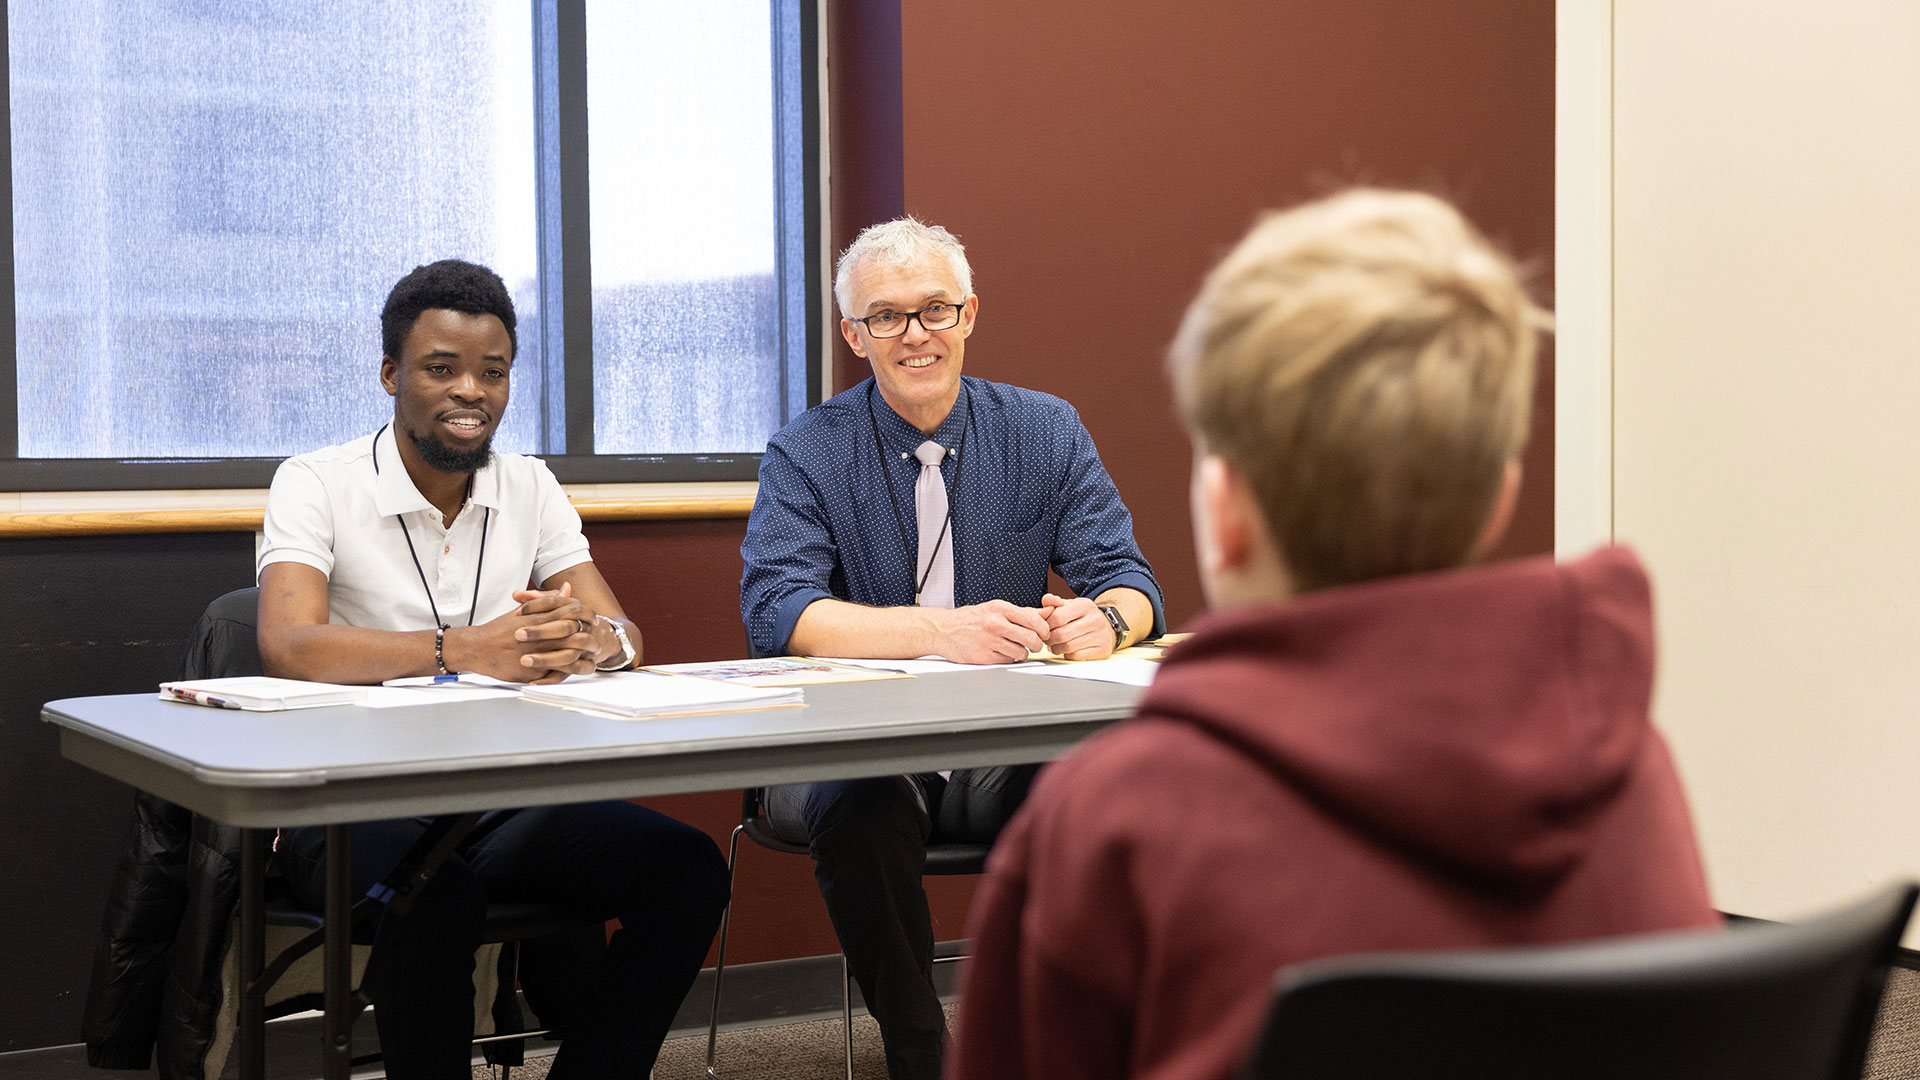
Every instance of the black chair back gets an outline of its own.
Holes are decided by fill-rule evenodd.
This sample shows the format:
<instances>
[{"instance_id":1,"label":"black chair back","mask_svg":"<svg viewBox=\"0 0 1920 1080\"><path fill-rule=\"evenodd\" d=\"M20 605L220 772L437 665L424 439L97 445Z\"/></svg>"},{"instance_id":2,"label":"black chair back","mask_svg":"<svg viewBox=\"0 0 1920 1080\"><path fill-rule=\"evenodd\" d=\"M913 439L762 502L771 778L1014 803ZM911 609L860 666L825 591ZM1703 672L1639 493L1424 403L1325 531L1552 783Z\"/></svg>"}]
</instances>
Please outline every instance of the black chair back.
<instances>
[{"instance_id":1,"label":"black chair back","mask_svg":"<svg viewBox=\"0 0 1920 1080\"><path fill-rule=\"evenodd\" d=\"M1831 915L1799 924L1746 923L1727 930L1639 936L1594 943L1453 953L1393 954L1330 959L1288 968L1277 977L1275 1001L1245 1072L1245 1080L1616 1080L1858 1080L1888 971L1915 901L1916 886L1904 883Z\"/></svg>"},{"instance_id":2,"label":"black chair back","mask_svg":"<svg viewBox=\"0 0 1920 1080\"><path fill-rule=\"evenodd\" d=\"M223 594L211 602L189 636L179 675L181 680L196 680L220 677L263 675L263 664L259 653L257 637L258 587L248 587Z\"/></svg>"}]
</instances>

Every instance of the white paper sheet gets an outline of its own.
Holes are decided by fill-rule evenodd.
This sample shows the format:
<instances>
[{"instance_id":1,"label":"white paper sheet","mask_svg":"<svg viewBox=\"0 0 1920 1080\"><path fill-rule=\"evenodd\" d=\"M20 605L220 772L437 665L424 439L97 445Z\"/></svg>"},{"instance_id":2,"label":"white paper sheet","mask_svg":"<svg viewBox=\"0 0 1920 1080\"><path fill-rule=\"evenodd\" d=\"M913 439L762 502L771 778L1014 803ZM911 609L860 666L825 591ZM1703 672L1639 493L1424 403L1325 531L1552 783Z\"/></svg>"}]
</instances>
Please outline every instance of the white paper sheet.
<instances>
[{"instance_id":1,"label":"white paper sheet","mask_svg":"<svg viewBox=\"0 0 1920 1080\"><path fill-rule=\"evenodd\" d=\"M545 686L529 685L522 695L524 700L634 718L745 710L805 704L802 690L794 687L753 687L696 677L640 670L570 677L560 683Z\"/></svg>"},{"instance_id":2,"label":"white paper sheet","mask_svg":"<svg viewBox=\"0 0 1920 1080\"><path fill-rule=\"evenodd\" d=\"M1151 684L1160 666L1157 662L1127 657L1112 657L1105 660L1021 665L1013 669L1022 673L1096 681L1104 681L1144 687Z\"/></svg>"},{"instance_id":3,"label":"white paper sheet","mask_svg":"<svg viewBox=\"0 0 1920 1080\"><path fill-rule=\"evenodd\" d=\"M389 708L517 696L519 691L513 690L443 685L438 687L411 687L377 686L367 688L367 697L358 704L371 708Z\"/></svg>"},{"instance_id":4,"label":"white paper sheet","mask_svg":"<svg viewBox=\"0 0 1920 1080\"><path fill-rule=\"evenodd\" d=\"M956 663L937 656L930 656L913 659L890 659L811 657L825 662L914 675L947 672L966 672L1010 669L1017 670L1036 665L1026 661L1009 664L985 665Z\"/></svg>"},{"instance_id":5,"label":"white paper sheet","mask_svg":"<svg viewBox=\"0 0 1920 1080\"><path fill-rule=\"evenodd\" d=\"M463 672L454 674L407 677L387 680L381 685L389 687L415 687L445 689L470 689L479 688L500 689L519 692L526 684L506 681L475 672Z\"/></svg>"}]
</instances>

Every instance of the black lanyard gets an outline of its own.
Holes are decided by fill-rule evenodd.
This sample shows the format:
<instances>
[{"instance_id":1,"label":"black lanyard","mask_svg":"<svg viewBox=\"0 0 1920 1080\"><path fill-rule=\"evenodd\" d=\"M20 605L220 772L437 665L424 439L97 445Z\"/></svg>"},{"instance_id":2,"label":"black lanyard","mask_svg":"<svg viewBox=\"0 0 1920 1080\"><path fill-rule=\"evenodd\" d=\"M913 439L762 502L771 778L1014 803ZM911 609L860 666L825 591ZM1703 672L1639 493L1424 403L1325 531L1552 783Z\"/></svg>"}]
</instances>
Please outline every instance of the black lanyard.
<instances>
[{"instance_id":1,"label":"black lanyard","mask_svg":"<svg viewBox=\"0 0 1920 1080\"><path fill-rule=\"evenodd\" d=\"M449 625L439 617L436 603L404 521L404 515L396 515L418 576L426 594L436 626L443 631ZM485 507L478 556L474 573L474 593L470 606L468 626L472 626L477 608L477 600L491 511L491 507ZM380 473L378 458L378 437L391 425L383 425L381 431L375 435L372 452L372 465L377 478ZM474 480L470 473L466 497L471 497Z\"/></svg>"},{"instance_id":2,"label":"black lanyard","mask_svg":"<svg viewBox=\"0 0 1920 1080\"><path fill-rule=\"evenodd\" d=\"M964 464L964 450L971 423L971 402L963 383L962 390L966 400L967 413L958 447L955 451L956 465L952 480L947 486L947 514L929 554L925 571L918 574L914 584L914 603L917 607L921 601L921 594L934 566L934 557L947 536L953 522L953 499ZM891 479L889 458L878 428L877 417L872 400L875 386L869 385L869 417L884 479L889 491L889 497L904 550L911 551L915 548L908 536L895 487Z\"/></svg>"}]
</instances>

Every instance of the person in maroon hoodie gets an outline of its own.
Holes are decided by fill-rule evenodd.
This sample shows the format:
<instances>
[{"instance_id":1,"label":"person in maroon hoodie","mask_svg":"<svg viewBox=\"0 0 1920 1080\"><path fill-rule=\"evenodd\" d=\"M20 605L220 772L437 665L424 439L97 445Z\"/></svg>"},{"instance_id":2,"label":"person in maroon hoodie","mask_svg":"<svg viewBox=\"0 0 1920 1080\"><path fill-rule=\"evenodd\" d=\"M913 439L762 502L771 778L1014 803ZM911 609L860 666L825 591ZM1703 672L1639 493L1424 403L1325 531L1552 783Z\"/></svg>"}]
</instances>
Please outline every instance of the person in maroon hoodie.
<instances>
[{"instance_id":1,"label":"person in maroon hoodie","mask_svg":"<svg viewBox=\"0 0 1920 1080\"><path fill-rule=\"evenodd\" d=\"M1649 582L1634 556L1616 547L1558 566L1549 557L1470 566L1500 538L1516 497L1532 395L1537 313L1512 268L1450 205L1426 195L1356 189L1263 220L1207 279L1169 353L1175 397L1196 448L1191 497L1201 577L1211 609L1174 648L1134 717L1044 772L1024 809L1002 834L972 912L973 948L948 1075L959 1080L1229 1077L1248 1051L1279 967L1339 953L1551 942L1715 924L1686 804L1667 746L1648 721L1654 658Z\"/></svg>"}]
</instances>

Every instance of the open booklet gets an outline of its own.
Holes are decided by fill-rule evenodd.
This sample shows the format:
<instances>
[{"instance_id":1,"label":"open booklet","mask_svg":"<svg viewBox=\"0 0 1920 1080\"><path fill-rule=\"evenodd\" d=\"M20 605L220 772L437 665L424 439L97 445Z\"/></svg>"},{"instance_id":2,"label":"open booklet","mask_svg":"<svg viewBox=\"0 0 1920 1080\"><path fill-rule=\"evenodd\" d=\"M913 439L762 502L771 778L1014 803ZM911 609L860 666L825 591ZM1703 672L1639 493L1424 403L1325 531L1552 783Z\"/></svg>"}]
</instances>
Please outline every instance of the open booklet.
<instances>
[{"instance_id":1,"label":"open booklet","mask_svg":"<svg viewBox=\"0 0 1920 1080\"><path fill-rule=\"evenodd\" d=\"M905 672L810 658L789 656L727 661L648 666L646 670L718 680L739 685L765 687L801 686L820 683L895 679L909 677Z\"/></svg>"},{"instance_id":2,"label":"open booklet","mask_svg":"<svg viewBox=\"0 0 1920 1080\"><path fill-rule=\"evenodd\" d=\"M159 695L163 700L178 701L218 708L252 711L275 711L355 703L363 700L369 690L365 687L258 676L244 676L177 681L160 684Z\"/></svg>"},{"instance_id":3,"label":"open booklet","mask_svg":"<svg viewBox=\"0 0 1920 1080\"><path fill-rule=\"evenodd\" d=\"M798 688L756 687L691 676L642 670L574 676L553 685L527 685L521 696L526 700L630 719L732 711L804 705L802 694Z\"/></svg>"}]
</instances>

